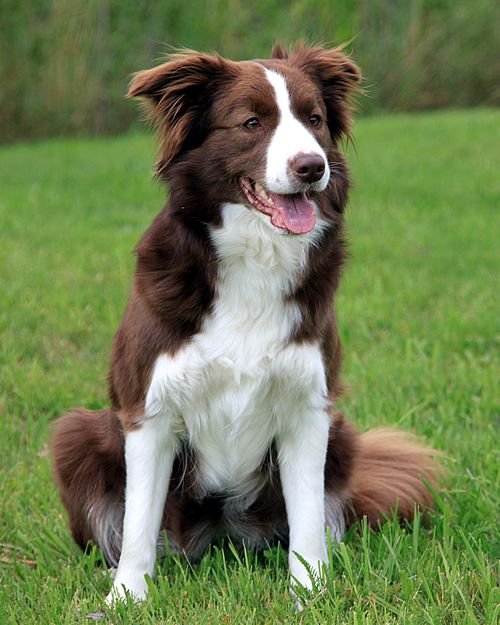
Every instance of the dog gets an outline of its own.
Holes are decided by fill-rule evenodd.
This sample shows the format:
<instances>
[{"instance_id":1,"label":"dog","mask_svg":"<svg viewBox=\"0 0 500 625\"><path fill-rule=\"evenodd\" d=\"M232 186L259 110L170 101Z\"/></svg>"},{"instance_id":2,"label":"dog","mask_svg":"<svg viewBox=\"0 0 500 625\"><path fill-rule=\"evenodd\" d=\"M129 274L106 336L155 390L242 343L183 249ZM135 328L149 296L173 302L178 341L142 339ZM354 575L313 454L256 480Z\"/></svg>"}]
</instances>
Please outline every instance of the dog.
<instances>
[{"instance_id":1,"label":"dog","mask_svg":"<svg viewBox=\"0 0 500 625\"><path fill-rule=\"evenodd\" d=\"M333 406L340 393L340 345L333 303L346 253L342 227L349 186L348 168L341 149L350 134L353 95L360 90L361 71L340 48L328 49L300 44L288 50L275 44L270 60L232 62L217 55L185 51L175 54L160 66L137 73L132 79L128 96L142 98L159 133L158 177L169 186L170 198L136 246L137 261L131 295L113 344L109 381L110 408L93 411L78 408L56 421L53 443L54 471L74 539L83 549L92 540L117 570L108 604L123 599L128 594L139 601L147 595L146 575L153 576L162 535L168 537L168 548L197 559L211 542L225 536L256 549L278 539L288 545L292 589L300 585L311 589L327 561L326 530L339 542L348 526L364 516L373 527L395 511L403 520L412 518L415 506L431 506L431 497L421 478L434 485L437 479L433 451L395 430L376 430L360 435Z\"/></svg>"}]
</instances>

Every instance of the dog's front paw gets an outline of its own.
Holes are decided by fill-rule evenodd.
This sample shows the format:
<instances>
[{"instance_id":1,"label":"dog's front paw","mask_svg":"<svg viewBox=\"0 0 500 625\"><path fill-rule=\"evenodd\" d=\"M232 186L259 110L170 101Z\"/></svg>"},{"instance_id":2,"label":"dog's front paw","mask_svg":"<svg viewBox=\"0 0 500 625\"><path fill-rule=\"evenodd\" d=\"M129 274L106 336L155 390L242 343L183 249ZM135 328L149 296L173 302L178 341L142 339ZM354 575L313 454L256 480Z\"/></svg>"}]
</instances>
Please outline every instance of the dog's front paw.
<instances>
[{"instance_id":1,"label":"dog's front paw","mask_svg":"<svg viewBox=\"0 0 500 625\"><path fill-rule=\"evenodd\" d=\"M148 588L144 573L130 571L123 574L117 573L113 586L105 601L108 606L111 606L116 603L127 599L127 595L137 602L142 601L147 597Z\"/></svg>"},{"instance_id":2,"label":"dog's front paw","mask_svg":"<svg viewBox=\"0 0 500 625\"><path fill-rule=\"evenodd\" d=\"M310 599L315 596L321 594L324 589L324 578L323 571L327 564L325 559L311 558L305 558L294 553L290 555L290 560L289 564L290 568L291 580L290 593L294 600L299 610L302 610Z\"/></svg>"}]
</instances>

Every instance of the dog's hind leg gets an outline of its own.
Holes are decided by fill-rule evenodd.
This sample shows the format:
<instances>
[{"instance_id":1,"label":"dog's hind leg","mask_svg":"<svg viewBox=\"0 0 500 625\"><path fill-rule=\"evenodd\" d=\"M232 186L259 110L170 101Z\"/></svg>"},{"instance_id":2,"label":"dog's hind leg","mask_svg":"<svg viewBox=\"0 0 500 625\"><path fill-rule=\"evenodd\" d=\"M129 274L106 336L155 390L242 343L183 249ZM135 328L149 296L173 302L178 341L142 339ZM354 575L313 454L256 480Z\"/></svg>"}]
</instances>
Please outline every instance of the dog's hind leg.
<instances>
[{"instance_id":1,"label":"dog's hind leg","mask_svg":"<svg viewBox=\"0 0 500 625\"><path fill-rule=\"evenodd\" d=\"M341 413L335 413L329 433L327 456L325 466L325 525L335 543L341 540L346 530L347 522L350 516L348 508L348 486L352 470L353 463L357 449L357 442L358 436L353 426L345 420Z\"/></svg>"},{"instance_id":2,"label":"dog's hind leg","mask_svg":"<svg viewBox=\"0 0 500 625\"><path fill-rule=\"evenodd\" d=\"M440 453L422 444L408 433L388 429L375 429L359 435L341 415L336 415L330 433L325 473L325 510L326 524L334 537L357 520L366 517L369 524L374 528L394 513L402 520L411 521L416 507L427 508L432 506L432 494L426 484L436 489L438 477L443 470L435 459Z\"/></svg>"}]
</instances>

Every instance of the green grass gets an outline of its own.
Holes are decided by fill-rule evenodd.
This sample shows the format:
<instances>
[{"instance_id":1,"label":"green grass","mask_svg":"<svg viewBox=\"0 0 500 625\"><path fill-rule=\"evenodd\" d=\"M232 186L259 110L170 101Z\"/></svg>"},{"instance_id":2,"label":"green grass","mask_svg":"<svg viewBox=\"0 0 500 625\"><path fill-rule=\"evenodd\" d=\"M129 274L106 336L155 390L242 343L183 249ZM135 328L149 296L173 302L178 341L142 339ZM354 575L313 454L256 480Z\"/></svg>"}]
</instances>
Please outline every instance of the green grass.
<instances>
[{"instance_id":1,"label":"green grass","mask_svg":"<svg viewBox=\"0 0 500 625\"><path fill-rule=\"evenodd\" d=\"M495 595L497 557L498 411L495 407L498 371L496 356L499 207L499 111L482 110L411 116L405 115L361 120L355 127L357 151L349 150L355 185L346 219L352 254L337 301L345 355L344 377L350 388L341 406L360 429L387 423L417 432L448 455L449 482L437 499L437 511L405 528L390 521L379 534L354 527L340 546L332 549L327 591L298 614L289 597L285 554L276 547L259 556L214 548L196 567L172 556L162 562L148 601L144 605L123 607L106 617L106 624L221 623L458 624L495 623L498 618ZM73 405L101 406L106 404L106 370L111 340L126 301L133 264L132 247L163 201L163 190L151 181L152 139L134 135L111 140L52 141L0 150L0 254L1 288L0 327L0 624L32 625L87 623L86 614L98 610L111 583L97 551L83 557L68 535L64 514L51 478L47 445L51 420Z\"/></svg>"}]
</instances>

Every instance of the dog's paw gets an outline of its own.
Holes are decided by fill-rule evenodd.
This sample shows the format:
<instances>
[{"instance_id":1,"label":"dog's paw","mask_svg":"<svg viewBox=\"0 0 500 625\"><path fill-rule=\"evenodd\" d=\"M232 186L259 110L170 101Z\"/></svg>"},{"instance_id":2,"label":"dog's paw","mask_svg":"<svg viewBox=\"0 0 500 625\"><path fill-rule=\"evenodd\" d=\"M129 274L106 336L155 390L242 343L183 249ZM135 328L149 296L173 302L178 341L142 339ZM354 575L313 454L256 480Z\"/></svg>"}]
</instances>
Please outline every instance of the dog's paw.
<instances>
[{"instance_id":1,"label":"dog's paw","mask_svg":"<svg viewBox=\"0 0 500 625\"><path fill-rule=\"evenodd\" d=\"M294 600L299 611L303 609L311 599L323 594L325 582L324 569L327 565L324 559L306 558L293 554L290 558L290 572L291 576L290 593Z\"/></svg>"},{"instance_id":2,"label":"dog's paw","mask_svg":"<svg viewBox=\"0 0 500 625\"><path fill-rule=\"evenodd\" d=\"M316 589L307 589L302 586L300 587L292 581L289 589L289 593L295 604L296 609L300 612L306 608L312 601L316 602L321 596L326 594L326 589L324 586L316 587Z\"/></svg>"},{"instance_id":3,"label":"dog's paw","mask_svg":"<svg viewBox=\"0 0 500 625\"><path fill-rule=\"evenodd\" d=\"M138 602L145 600L148 590L146 579L144 574L132 572L129 572L122 575L117 574L112 588L105 601L109 607L118 602L126 601L129 596L133 601Z\"/></svg>"}]
</instances>

